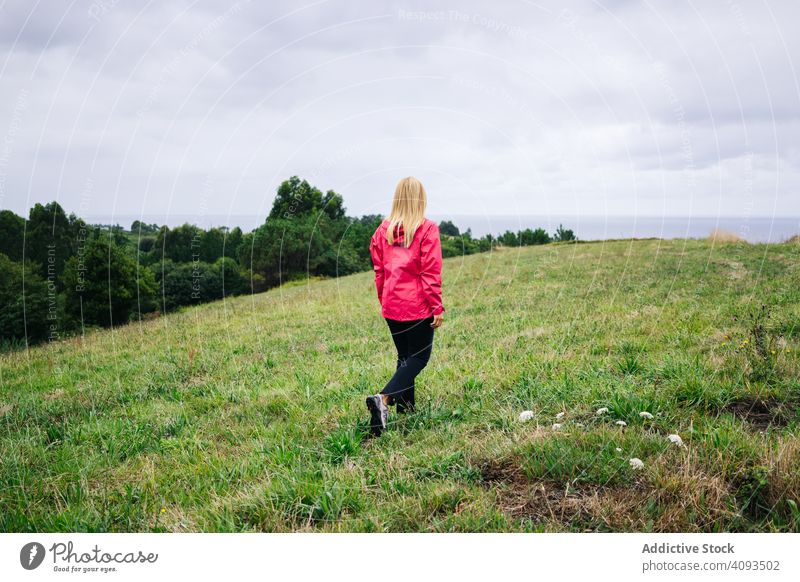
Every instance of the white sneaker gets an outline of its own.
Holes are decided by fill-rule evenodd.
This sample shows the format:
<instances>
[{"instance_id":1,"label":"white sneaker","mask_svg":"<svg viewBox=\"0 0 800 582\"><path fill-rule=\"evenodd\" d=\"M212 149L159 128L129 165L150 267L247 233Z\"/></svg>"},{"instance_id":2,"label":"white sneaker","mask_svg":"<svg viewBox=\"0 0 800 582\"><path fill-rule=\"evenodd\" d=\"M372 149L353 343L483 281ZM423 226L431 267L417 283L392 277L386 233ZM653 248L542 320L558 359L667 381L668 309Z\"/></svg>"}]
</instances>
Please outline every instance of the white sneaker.
<instances>
[{"instance_id":1,"label":"white sneaker","mask_svg":"<svg viewBox=\"0 0 800 582\"><path fill-rule=\"evenodd\" d=\"M366 397L366 404L371 416L370 425L372 433L376 436L380 436L383 430L385 430L387 425L389 408L384 402L382 395L377 394Z\"/></svg>"}]
</instances>

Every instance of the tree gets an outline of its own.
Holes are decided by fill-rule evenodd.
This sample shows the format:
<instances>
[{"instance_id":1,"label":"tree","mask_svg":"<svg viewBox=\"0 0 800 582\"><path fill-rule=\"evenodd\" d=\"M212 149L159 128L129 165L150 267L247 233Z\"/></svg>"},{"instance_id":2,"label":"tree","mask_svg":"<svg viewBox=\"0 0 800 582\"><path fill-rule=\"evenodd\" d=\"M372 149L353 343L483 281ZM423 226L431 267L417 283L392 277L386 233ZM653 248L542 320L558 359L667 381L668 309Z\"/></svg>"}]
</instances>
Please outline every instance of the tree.
<instances>
[{"instance_id":1,"label":"tree","mask_svg":"<svg viewBox=\"0 0 800 582\"><path fill-rule=\"evenodd\" d=\"M364 266L355 250L347 240L341 240L338 244L332 242L331 246L325 247L314 274L330 277L337 277L352 274L364 270Z\"/></svg>"},{"instance_id":2,"label":"tree","mask_svg":"<svg viewBox=\"0 0 800 582\"><path fill-rule=\"evenodd\" d=\"M342 197L330 189L324 196L318 188L312 186L305 180L301 181L299 177L293 175L289 180L283 181L279 187L268 220L282 220L319 214L321 212L325 214L332 220L339 220L345 218L345 210Z\"/></svg>"},{"instance_id":3,"label":"tree","mask_svg":"<svg viewBox=\"0 0 800 582\"><path fill-rule=\"evenodd\" d=\"M370 252L370 244L371 238L383 219L382 215L366 215L359 218L351 219L350 223L339 239L340 246L346 246L357 256L358 270L368 270L372 268Z\"/></svg>"},{"instance_id":4,"label":"tree","mask_svg":"<svg viewBox=\"0 0 800 582\"><path fill-rule=\"evenodd\" d=\"M519 246L519 241L517 233L508 230L498 237L498 241L504 246Z\"/></svg>"},{"instance_id":5,"label":"tree","mask_svg":"<svg viewBox=\"0 0 800 582\"><path fill-rule=\"evenodd\" d=\"M68 218L61 206L56 201L43 205L38 203L30 210L27 228L25 234L25 258L37 264L42 278L55 282L60 288L60 278L66 262L73 254L77 245L78 221L74 215Z\"/></svg>"},{"instance_id":6,"label":"tree","mask_svg":"<svg viewBox=\"0 0 800 582\"><path fill-rule=\"evenodd\" d=\"M529 228L519 232L519 244L524 246L533 245L548 244L551 240L549 235L544 229L540 228L533 230Z\"/></svg>"},{"instance_id":7,"label":"tree","mask_svg":"<svg viewBox=\"0 0 800 582\"><path fill-rule=\"evenodd\" d=\"M139 239L138 244L139 251L142 253L147 253L151 252L154 247L155 243L155 239L151 237L143 237Z\"/></svg>"},{"instance_id":8,"label":"tree","mask_svg":"<svg viewBox=\"0 0 800 582\"><path fill-rule=\"evenodd\" d=\"M138 220L134 220L131 225L130 232L134 234L151 234L156 233L160 229L159 225L155 224L147 224Z\"/></svg>"},{"instance_id":9,"label":"tree","mask_svg":"<svg viewBox=\"0 0 800 582\"><path fill-rule=\"evenodd\" d=\"M453 236L457 237L460 236L460 232L458 228L450 221L441 221L439 224L440 235Z\"/></svg>"},{"instance_id":10,"label":"tree","mask_svg":"<svg viewBox=\"0 0 800 582\"><path fill-rule=\"evenodd\" d=\"M322 200L322 211L332 220L340 220L345 218L345 213L346 211L343 205L343 197L332 190L328 190Z\"/></svg>"},{"instance_id":11,"label":"tree","mask_svg":"<svg viewBox=\"0 0 800 582\"><path fill-rule=\"evenodd\" d=\"M559 226L554 236L554 240L560 242L573 241L577 240L577 239L572 229L564 229L560 223Z\"/></svg>"},{"instance_id":12,"label":"tree","mask_svg":"<svg viewBox=\"0 0 800 582\"><path fill-rule=\"evenodd\" d=\"M0 315L0 345L19 340L24 340L29 344L38 342L47 338L51 324L56 326L59 313L57 304L50 310L50 299L56 301L55 295L49 294L47 284L31 265L12 261L5 254L0 253Z\"/></svg>"},{"instance_id":13,"label":"tree","mask_svg":"<svg viewBox=\"0 0 800 582\"><path fill-rule=\"evenodd\" d=\"M174 310L181 306L187 305L197 302L192 295L199 292L199 288L195 289L195 282L193 277L192 266L186 263L176 263L169 259L164 259L155 273L159 289L159 301L162 311L166 313Z\"/></svg>"},{"instance_id":14,"label":"tree","mask_svg":"<svg viewBox=\"0 0 800 582\"><path fill-rule=\"evenodd\" d=\"M184 224L174 229L162 228L157 235L152 251L161 259L169 259L176 262L185 263L200 259L201 254L204 231L195 225Z\"/></svg>"},{"instance_id":15,"label":"tree","mask_svg":"<svg viewBox=\"0 0 800 582\"><path fill-rule=\"evenodd\" d=\"M332 249L333 242L321 232L315 232L315 220L310 216L300 218L269 220L255 231L251 240L252 246L252 260L250 260L250 248L243 249L245 253L244 262L240 262L263 276L268 285L273 286L285 281L312 274L318 274L318 268L325 258L330 260L330 255L325 255L326 251Z\"/></svg>"},{"instance_id":16,"label":"tree","mask_svg":"<svg viewBox=\"0 0 800 582\"><path fill-rule=\"evenodd\" d=\"M238 256L238 251L242 241L243 234L241 229L238 226L225 233L224 244L224 256L234 259Z\"/></svg>"},{"instance_id":17,"label":"tree","mask_svg":"<svg viewBox=\"0 0 800 582\"><path fill-rule=\"evenodd\" d=\"M89 237L81 255L72 257L67 261L63 276L65 287L65 307L68 314L84 325L110 326L125 323L138 312L152 310L155 287L155 282L152 272L146 267L137 265L134 259L114 238L104 231L95 230Z\"/></svg>"},{"instance_id":18,"label":"tree","mask_svg":"<svg viewBox=\"0 0 800 582\"><path fill-rule=\"evenodd\" d=\"M225 240L225 232L219 228L212 228L202 233L200 238L199 249L199 259L209 263L213 263L223 256Z\"/></svg>"},{"instance_id":19,"label":"tree","mask_svg":"<svg viewBox=\"0 0 800 582\"><path fill-rule=\"evenodd\" d=\"M246 279L237 262L230 258L221 258L212 264L202 261L190 263L177 263L167 259L162 262L161 269L156 272L156 278L160 287L162 306L165 313L182 306L199 304L239 294L249 290Z\"/></svg>"},{"instance_id":20,"label":"tree","mask_svg":"<svg viewBox=\"0 0 800 582\"><path fill-rule=\"evenodd\" d=\"M246 282L238 264L234 259L227 257L222 257L215 263L215 267L219 270L221 284L222 282L221 295L224 297L238 295L246 290Z\"/></svg>"},{"instance_id":21,"label":"tree","mask_svg":"<svg viewBox=\"0 0 800 582\"><path fill-rule=\"evenodd\" d=\"M443 258L462 256L462 251L460 241L451 236L441 238L441 249Z\"/></svg>"},{"instance_id":22,"label":"tree","mask_svg":"<svg viewBox=\"0 0 800 582\"><path fill-rule=\"evenodd\" d=\"M8 210L2 210L0 213L0 252L7 256L11 261L21 261L25 228L25 219Z\"/></svg>"}]
</instances>

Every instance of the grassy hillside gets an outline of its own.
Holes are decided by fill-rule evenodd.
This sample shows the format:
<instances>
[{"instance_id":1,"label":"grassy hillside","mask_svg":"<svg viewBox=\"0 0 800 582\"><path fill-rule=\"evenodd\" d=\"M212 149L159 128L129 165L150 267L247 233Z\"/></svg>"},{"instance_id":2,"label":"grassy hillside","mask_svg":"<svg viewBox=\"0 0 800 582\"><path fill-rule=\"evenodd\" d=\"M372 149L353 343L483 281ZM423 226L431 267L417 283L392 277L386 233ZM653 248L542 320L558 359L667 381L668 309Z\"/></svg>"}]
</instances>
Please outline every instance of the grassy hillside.
<instances>
[{"instance_id":1,"label":"grassy hillside","mask_svg":"<svg viewBox=\"0 0 800 582\"><path fill-rule=\"evenodd\" d=\"M754 245L649 240L508 249L445 262L446 325L438 331L431 362L417 382L418 412L406 418L391 417L392 427L380 440L365 437L364 395L380 390L394 366L390 335L378 311L371 273L289 287L199 307L174 315L0 357L0 530L224 531L285 530L364 531L800 530L800 353L800 244ZM533 420L518 421L522 410L533 410ZM679 434L685 446L670 443L668 434ZM634 456L644 463L638 471L628 463Z\"/></svg>"}]
</instances>

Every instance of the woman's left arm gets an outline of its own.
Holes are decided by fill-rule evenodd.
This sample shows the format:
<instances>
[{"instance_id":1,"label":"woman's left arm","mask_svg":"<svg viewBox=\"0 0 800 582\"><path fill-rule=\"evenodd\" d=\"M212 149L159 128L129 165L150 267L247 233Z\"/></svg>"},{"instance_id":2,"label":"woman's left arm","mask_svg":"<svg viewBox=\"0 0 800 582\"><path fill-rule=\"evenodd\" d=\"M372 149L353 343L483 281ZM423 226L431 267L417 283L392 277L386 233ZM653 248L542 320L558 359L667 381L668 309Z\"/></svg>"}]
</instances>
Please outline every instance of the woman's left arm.
<instances>
[{"instance_id":1,"label":"woman's left arm","mask_svg":"<svg viewBox=\"0 0 800 582\"><path fill-rule=\"evenodd\" d=\"M434 316L441 315L444 311L442 296L442 255L440 237L438 227L434 222L421 241L421 267L420 276L424 294Z\"/></svg>"}]
</instances>

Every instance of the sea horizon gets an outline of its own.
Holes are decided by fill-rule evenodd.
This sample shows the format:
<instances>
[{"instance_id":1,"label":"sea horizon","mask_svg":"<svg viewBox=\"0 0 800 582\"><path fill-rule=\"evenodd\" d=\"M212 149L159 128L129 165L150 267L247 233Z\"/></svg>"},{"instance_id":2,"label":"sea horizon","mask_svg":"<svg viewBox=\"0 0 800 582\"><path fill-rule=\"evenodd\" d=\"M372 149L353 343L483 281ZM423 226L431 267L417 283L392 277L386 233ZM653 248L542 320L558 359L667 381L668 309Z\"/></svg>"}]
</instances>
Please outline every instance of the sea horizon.
<instances>
[{"instance_id":1,"label":"sea horizon","mask_svg":"<svg viewBox=\"0 0 800 582\"><path fill-rule=\"evenodd\" d=\"M473 237L481 237L487 234L499 235L508 230L514 231L543 228L552 235L561 224L566 229L571 229L580 240L602 240L644 238L680 239L705 238L715 229L724 230L752 243L782 242L800 233L800 216L779 216L757 215L745 216L677 215L673 216L655 215L569 215L565 214L541 215L488 215L456 214L450 215L430 214L430 218L438 222L449 220L463 232L469 229ZM194 214L144 215L121 214L117 215L91 215L84 218L88 224L118 224L127 230L135 219L145 223L175 227L185 223L193 224L206 229L213 227L239 227L246 232L253 230L265 222L267 216L241 215Z\"/></svg>"}]
</instances>

